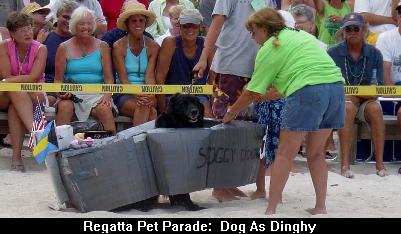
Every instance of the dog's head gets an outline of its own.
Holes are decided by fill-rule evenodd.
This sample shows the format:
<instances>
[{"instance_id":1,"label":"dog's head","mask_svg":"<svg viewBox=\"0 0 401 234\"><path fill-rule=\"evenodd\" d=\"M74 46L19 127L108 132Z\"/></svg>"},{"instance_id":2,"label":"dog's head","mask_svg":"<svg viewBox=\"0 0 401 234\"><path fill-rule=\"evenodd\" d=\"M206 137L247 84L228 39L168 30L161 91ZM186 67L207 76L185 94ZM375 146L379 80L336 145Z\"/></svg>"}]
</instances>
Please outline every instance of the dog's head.
<instances>
[{"instance_id":1,"label":"dog's head","mask_svg":"<svg viewBox=\"0 0 401 234\"><path fill-rule=\"evenodd\" d=\"M169 103L168 110L168 114L173 115L175 119L182 123L191 127L198 127L203 126L204 108L202 104L197 97L193 95L185 94L177 94L172 96Z\"/></svg>"}]
</instances>

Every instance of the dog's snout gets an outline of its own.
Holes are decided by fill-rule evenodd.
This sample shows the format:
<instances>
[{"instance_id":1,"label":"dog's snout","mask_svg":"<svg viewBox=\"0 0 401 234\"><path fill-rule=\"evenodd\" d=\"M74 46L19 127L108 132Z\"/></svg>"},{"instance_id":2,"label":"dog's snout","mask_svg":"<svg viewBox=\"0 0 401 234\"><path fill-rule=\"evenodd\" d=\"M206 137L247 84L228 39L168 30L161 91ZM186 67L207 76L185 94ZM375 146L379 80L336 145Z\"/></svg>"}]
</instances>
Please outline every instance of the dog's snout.
<instances>
[{"instance_id":1,"label":"dog's snout","mask_svg":"<svg viewBox=\"0 0 401 234\"><path fill-rule=\"evenodd\" d=\"M197 109L192 109L190 113L192 117L194 117L198 116L199 112L199 110Z\"/></svg>"}]
</instances>

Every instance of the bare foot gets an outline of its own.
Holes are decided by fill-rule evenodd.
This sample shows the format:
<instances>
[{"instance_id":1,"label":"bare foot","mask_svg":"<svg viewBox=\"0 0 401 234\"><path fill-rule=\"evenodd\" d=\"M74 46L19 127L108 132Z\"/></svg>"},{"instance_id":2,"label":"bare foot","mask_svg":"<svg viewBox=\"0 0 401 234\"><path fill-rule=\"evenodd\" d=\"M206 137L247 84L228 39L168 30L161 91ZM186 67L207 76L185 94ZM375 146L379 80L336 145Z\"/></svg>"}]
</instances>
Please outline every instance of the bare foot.
<instances>
[{"instance_id":1,"label":"bare foot","mask_svg":"<svg viewBox=\"0 0 401 234\"><path fill-rule=\"evenodd\" d=\"M292 173L300 173L301 171L299 168L294 165L292 165L291 172Z\"/></svg>"},{"instance_id":2,"label":"bare foot","mask_svg":"<svg viewBox=\"0 0 401 234\"><path fill-rule=\"evenodd\" d=\"M247 197L247 195L239 189L235 187L233 188L228 188L227 190L232 194L235 196L242 197Z\"/></svg>"},{"instance_id":3,"label":"bare foot","mask_svg":"<svg viewBox=\"0 0 401 234\"><path fill-rule=\"evenodd\" d=\"M265 212L265 215L272 215L276 213L275 210L270 210L272 209L267 208Z\"/></svg>"},{"instance_id":4,"label":"bare foot","mask_svg":"<svg viewBox=\"0 0 401 234\"><path fill-rule=\"evenodd\" d=\"M235 200L239 200L240 199L234 196L229 192L226 191L226 189L219 189L218 191L214 191L212 192L212 196L216 199L221 203L222 202L227 202Z\"/></svg>"},{"instance_id":5,"label":"bare foot","mask_svg":"<svg viewBox=\"0 0 401 234\"><path fill-rule=\"evenodd\" d=\"M354 178L354 175L350 169L342 169L341 171L341 175L345 177L350 179Z\"/></svg>"},{"instance_id":6,"label":"bare foot","mask_svg":"<svg viewBox=\"0 0 401 234\"><path fill-rule=\"evenodd\" d=\"M258 199L266 199L266 191L259 191L257 190L250 195L251 200Z\"/></svg>"},{"instance_id":7,"label":"bare foot","mask_svg":"<svg viewBox=\"0 0 401 234\"><path fill-rule=\"evenodd\" d=\"M312 215L323 214L327 214L326 208L309 208L304 211L306 211Z\"/></svg>"}]
</instances>

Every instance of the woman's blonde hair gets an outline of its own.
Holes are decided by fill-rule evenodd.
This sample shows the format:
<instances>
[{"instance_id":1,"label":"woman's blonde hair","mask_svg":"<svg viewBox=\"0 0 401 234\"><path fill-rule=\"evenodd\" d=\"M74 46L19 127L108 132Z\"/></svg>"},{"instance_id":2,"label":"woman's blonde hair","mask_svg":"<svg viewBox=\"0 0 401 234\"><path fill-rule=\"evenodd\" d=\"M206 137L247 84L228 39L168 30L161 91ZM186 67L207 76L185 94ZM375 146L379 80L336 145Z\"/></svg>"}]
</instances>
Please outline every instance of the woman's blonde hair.
<instances>
[{"instance_id":1,"label":"woman's blonde hair","mask_svg":"<svg viewBox=\"0 0 401 234\"><path fill-rule=\"evenodd\" d=\"M185 9L185 6L183 5L174 5L176 6L172 6L169 10L169 15L172 16L179 16L183 9Z\"/></svg>"},{"instance_id":2,"label":"woman's blonde hair","mask_svg":"<svg viewBox=\"0 0 401 234\"><path fill-rule=\"evenodd\" d=\"M93 11L84 6L80 6L74 10L71 16L71 18L69 22L69 30L73 36L74 35L76 34L76 26L80 20L81 20L86 17L90 16L92 19L93 29L91 33L95 33L94 32L96 28L96 23L95 19L96 19L95 15Z\"/></svg>"},{"instance_id":3,"label":"woman's blonde hair","mask_svg":"<svg viewBox=\"0 0 401 234\"><path fill-rule=\"evenodd\" d=\"M281 31L284 27L285 29L285 22L283 18L279 12L273 9L269 8L264 8L252 14L247 20L245 25L248 30L251 31L253 30L253 25L257 26L257 27L266 29L270 35L270 36L274 36L275 38L273 42L274 47L278 47L279 46L278 35L279 31Z\"/></svg>"}]
</instances>

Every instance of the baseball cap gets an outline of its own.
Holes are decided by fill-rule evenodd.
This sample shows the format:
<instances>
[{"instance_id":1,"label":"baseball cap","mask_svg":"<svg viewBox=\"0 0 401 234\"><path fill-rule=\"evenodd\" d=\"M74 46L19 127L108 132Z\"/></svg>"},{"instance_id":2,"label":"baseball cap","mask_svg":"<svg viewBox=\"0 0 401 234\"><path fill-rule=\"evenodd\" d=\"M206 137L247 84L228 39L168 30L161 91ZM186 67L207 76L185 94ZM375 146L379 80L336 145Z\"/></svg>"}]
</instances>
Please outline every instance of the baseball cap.
<instances>
[{"instance_id":1,"label":"baseball cap","mask_svg":"<svg viewBox=\"0 0 401 234\"><path fill-rule=\"evenodd\" d=\"M352 13L345 15L343 19L343 24L342 28L352 25L362 26L366 24L365 23L364 19L362 15L357 13Z\"/></svg>"},{"instance_id":2,"label":"baseball cap","mask_svg":"<svg viewBox=\"0 0 401 234\"><path fill-rule=\"evenodd\" d=\"M195 9L183 9L179 17L179 23L182 24L201 24L201 23L203 20L203 18L199 11Z\"/></svg>"}]
</instances>

